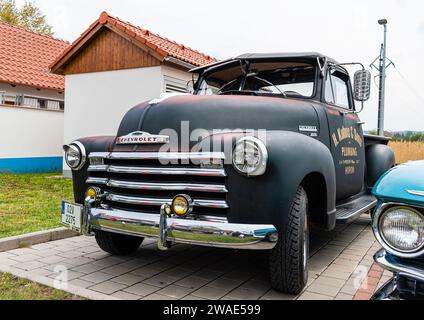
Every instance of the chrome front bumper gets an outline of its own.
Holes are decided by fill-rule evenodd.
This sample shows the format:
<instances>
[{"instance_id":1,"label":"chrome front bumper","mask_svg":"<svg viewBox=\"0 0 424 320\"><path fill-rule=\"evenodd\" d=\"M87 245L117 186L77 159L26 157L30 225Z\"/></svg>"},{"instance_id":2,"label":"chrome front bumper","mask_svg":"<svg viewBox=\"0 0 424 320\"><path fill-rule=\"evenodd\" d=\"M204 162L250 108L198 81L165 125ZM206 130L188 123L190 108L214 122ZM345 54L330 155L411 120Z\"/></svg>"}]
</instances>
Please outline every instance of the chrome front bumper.
<instances>
[{"instance_id":1,"label":"chrome front bumper","mask_svg":"<svg viewBox=\"0 0 424 320\"><path fill-rule=\"evenodd\" d=\"M393 255L388 254L383 248L374 255L375 262L385 269L390 271L394 273L394 276L373 295L372 300L403 300L400 296L397 284L397 277L401 276L418 281L424 282L424 270L415 267L399 260L397 260Z\"/></svg>"},{"instance_id":2,"label":"chrome front bumper","mask_svg":"<svg viewBox=\"0 0 424 320\"><path fill-rule=\"evenodd\" d=\"M272 225L240 224L228 223L227 218L209 216L200 218L202 220L193 220L180 218L170 217L165 213L162 206L161 212L157 214L134 212L118 210L108 210L95 207L87 203L84 208L82 227L82 233L87 235L91 234L93 230L101 230L142 237L154 238L158 238L158 248L165 250L170 247L172 243L182 243L205 246L238 249L269 250L274 247L278 239L277 229Z\"/></svg>"}]
</instances>

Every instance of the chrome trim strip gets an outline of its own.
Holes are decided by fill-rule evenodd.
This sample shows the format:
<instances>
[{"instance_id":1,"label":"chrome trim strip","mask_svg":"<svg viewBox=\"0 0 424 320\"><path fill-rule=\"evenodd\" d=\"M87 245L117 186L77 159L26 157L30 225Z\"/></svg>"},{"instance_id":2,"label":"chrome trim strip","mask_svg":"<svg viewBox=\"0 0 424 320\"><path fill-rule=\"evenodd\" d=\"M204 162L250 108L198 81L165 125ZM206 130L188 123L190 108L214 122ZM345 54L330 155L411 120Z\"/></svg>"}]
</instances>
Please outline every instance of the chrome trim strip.
<instances>
[{"instance_id":1,"label":"chrome trim strip","mask_svg":"<svg viewBox=\"0 0 424 320\"><path fill-rule=\"evenodd\" d=\"M384 203L377 208L374 214L372 221L372 228L375 236L378 241L385 250L394 255L405 258L414 258L420 256L424 254L424 245L420 248L415 251L411 252L403 252L395 249L388 245L384 240L379 231L379 221L381 216L385 211L391 207L396 206L416 208L421 208L419 207L403 203L388 202L390 203Z\"/></svg>"},{"instance_id":2,"label":"chrome trim strip","mask_svg":"<svg viewBox=\"0 0 424 320\"><path fill-rule=\"evenodd\" d=\"M150 183L142 182L126 181L102 178L89 177L86 182L88 184L99 184L106 185L110 187L123 188L127 189L148 190L180 191L190 191L211 192L224 193L228 192L227 188L223 185L209 184L202 184L180 183Z\"/></svg>"},{"instance_id":3,"label":"chrome trim strip","mask_svg":"<svg viewBox=\"0 0 424 320\"><path fill-rule=\"evenodd\" d=\"M424 198L424 191L420 190L406 190L406 192L412 195L423 196Z\"/></svg>"},{"instance_id":4,"label":"chrome trim strip","mask_svg":"<svg viewBox=\"0 0 424 320\"><path fill-rule=\"evenodd\" d=\"M119 195L111 193L106 194L106 200L117 202L130 204L147 205L153 205L160 206L166 203L171 204L172 200L171 198L156 198L136 197ZM194 206L201 207L205 207L227 209L229 207L225 200L214 200L198 199L194 199Z\"/></svg>"},{"instance_id":5,"label":"chrome trim strip","mask_svg":"<svg viewBox=\"0 0 424 320\"><path fill-rule=\"evenodd\" d=\"M178 243L182 243L212 247L217 247L239 249L268 250L272 249L276 243L269 241L269 235L278 231L273 225L238 224L230 223L223 221L221 217L212 220L193 220L170 217L166 219L166 226L167 240ZM125 211L121 210L108 210L96 208L91 208L86 205L85 214L89 216L89 219L82 219L87 222L91 228L109 231L124 234L143 237L158 238L160 231L160 214L155 214Z\"/></svg>"},{"instance_id":6,"label":"chrome trim strip","mask_svg":"<svg viewBox=\"0 0 424 320\"><path fill-rule=\"evenodd\" d=\"M224 169L207 168L188 168L180 167L182 168L154 167L135 167L127 166L105 165L90 165L87 171L94 172L123 173L132 174L157 175L182 175L223 177L227 176Z\"/></svg>"},{"instance_id":7,"label":"chrome trim strip","mask_svg":"<svg viewBox=\"0 0 424 320\"><path fill-rule=\"evenodd\" d=\"M222 152L113 152L109 153L105 152L94 152L89 155L90 158L95 157L99 157L107 159L116 159L139 160L137 159L146 160L156 159L173 160L208 160L213 159L224 160L226 155Z\"/></svg>"},{"instance_id":8,"label":"chrome trim strip","mask_svg":"<svg viewBox=\"0 0 424 320\"><path fill-rule=\"evenodd\" d=\"M404 261L400 261L389 255L386 250L382 249L376 253L373 259L383 268L398 274L420 281L424 281L424 271L406 263Z\"/></svg>"}]
</instances>

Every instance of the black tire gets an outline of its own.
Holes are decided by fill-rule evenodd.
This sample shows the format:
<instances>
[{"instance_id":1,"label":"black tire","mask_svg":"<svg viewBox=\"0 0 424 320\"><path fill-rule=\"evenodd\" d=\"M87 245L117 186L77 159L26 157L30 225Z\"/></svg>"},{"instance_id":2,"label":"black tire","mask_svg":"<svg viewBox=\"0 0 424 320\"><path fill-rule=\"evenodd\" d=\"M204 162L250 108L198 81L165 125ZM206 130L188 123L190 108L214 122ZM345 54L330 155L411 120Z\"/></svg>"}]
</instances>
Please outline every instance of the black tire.
<instances>
[{"instance_id":1,"label":"black tire","mask_svg":"<svg viewBox=\"0 0 424 320\"><path fill-rule=\"evenodd\" d=\"M276 290L290 294L299 294L307 284L308 278L309 239L308 216L308 201L306 191L300 186L296 193L289 211L287 224L283 226L279 232L279 239L275 247L271 250L269 262L270 268L270 278L272 287Z\"/></svg>"},{"instance_id":2,"label":"black tire","mask_svg":"<svg viewBox=\"0 0 424 320\"><path fill-rule=\"evenodd\" d=\"M144 239L144 238L125 235L98 230L95 230L95 238L100 248L104 251L109 253L113 255L127 255L137 251Z\"/></svg>"}]
</instances>

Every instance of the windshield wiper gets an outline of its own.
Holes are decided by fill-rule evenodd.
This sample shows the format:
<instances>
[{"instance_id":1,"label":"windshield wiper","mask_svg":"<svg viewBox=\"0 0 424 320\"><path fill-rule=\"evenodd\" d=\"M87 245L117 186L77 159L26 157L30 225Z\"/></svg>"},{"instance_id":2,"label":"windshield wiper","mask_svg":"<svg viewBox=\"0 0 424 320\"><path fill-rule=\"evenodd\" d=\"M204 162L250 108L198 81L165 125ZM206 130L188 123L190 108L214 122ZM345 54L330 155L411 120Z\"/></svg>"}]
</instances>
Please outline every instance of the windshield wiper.
<instances>
[{"instance_id":1,"label":"windshield wiper","mask_svg":"<svg viewBox=\"0 0 424 320\"><path fill-rule=\"evenodd\" d=\"M253 77L265 83L274 87L286 98L287 98L287 97L286 93L285 93L279 89L276 85L269 81L265 79L259 77L255 75Z\"/></svg>"}]
</instances>

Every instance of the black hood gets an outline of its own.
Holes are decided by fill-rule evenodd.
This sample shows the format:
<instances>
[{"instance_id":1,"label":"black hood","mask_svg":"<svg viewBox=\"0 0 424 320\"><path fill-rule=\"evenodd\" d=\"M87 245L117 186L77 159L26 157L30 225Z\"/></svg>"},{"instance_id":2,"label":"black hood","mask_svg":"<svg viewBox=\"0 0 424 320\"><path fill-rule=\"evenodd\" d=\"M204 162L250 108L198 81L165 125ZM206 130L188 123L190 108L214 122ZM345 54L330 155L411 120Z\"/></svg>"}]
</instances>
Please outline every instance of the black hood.
<instances>
[{"instance_id":1,"label":"black hood","mask_svg":"<svg viewBox=\"0 0 424 320\"><path fill-rule=\"evenodd\" d=\"M239 129L246 130L250 129L283 130L299 132L299 125L316 126L319 130L319 124L316 111L311 102L291 99L268 97L244 96L203 96L183 95L168 98L156 104L143 103L133 108L124 116L117 134L118 138L136 131L147 132L151 134L158 134L164 129L174 129L180 136L181 130L181 122L188 121L190 132L196 129L205 129L209 131L216 129Z\"/></svg>"}]
</instances>

